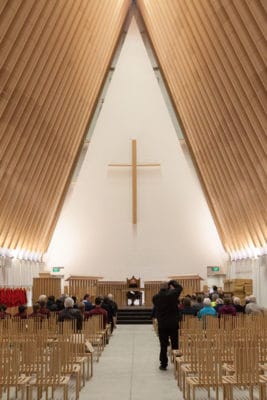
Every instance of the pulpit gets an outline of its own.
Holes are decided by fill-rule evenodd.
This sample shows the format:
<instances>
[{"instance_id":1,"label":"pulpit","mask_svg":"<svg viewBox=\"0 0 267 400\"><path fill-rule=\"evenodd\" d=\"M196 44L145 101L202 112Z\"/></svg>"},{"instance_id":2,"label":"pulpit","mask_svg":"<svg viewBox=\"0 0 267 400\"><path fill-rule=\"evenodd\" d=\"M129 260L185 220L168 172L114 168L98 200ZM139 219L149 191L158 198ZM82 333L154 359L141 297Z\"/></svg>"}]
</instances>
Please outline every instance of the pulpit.
<instances>
[{"instance_id":1,"label":"pulpit","mask_svg":"<svg viewBox=\"0 0 267 400\"><path fill-rule=\"evenodd\" d=\"M133 275L131 278L127 279L127 305L129 300L131 301L130 305L133 306L135 301L137 300L139 303L139 305L142 305L142 292L140 289L140 278L135 278Z\"/></svg>"}]
</instances>

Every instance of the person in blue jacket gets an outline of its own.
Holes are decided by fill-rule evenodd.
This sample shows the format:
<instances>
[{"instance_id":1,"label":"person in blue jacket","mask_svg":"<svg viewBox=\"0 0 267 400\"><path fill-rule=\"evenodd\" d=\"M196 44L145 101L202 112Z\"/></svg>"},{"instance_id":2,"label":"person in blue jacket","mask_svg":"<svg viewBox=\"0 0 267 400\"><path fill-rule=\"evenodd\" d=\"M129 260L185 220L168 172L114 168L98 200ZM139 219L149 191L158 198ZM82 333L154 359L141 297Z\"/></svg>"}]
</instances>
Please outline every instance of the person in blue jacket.
<instances>
[{"instance_id":1,"label":"person in blue jacket","mask_svg":"<svg viewBox=\"0 0 267 400\"><path fill-rule=\"evenodd\" d=\"M199 319L203 318L203 317L208 315L213 316L217 316L217 312L216 311L211 305L211 300L208 298L204 298L203 303L203 308L199 311L197 315Z\"/></svg>"}]
</instances>

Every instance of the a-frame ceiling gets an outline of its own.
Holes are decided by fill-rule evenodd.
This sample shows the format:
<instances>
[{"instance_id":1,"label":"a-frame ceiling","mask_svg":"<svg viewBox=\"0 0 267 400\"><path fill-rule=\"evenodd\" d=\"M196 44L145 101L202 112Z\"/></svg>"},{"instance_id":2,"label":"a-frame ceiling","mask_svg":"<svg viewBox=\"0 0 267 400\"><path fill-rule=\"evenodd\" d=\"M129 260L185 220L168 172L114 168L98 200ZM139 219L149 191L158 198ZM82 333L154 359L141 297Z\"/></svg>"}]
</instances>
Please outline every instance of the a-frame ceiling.
<instances>
[{"instance_id":1,"label":"a-frame ceiling","mask_svg":"<svg viewBox=\"0 0 267 400\"><path fill-rule=\"evenodd\" d=\"M0 93L0 115L1 119L0 142L0 180L1 184L0 197L0 247L25 249L35 252L42 252L46 250L59 214L77 157L107 71L130 4L130 0L74 0L39 0L0 1Z\"/></svg>"},{"instance_id":2,"label":"a-frame ceiling","mask_svg":"<svg viewBox=\"0 0 267 400\"><path fill-rule=\"evenodd\" d=\"M266 60L267 52L266 40L267 36L266 14L267 2L263 0L254 1L248 0L193 0L187 1L181 0L171 1L139 0L138 4L157 56L178 116L184 128L184 133L199 172L207 198L223 243L227 251L238 257L254 256L260 254L267 241L267 123L266 112L267 98L266 94L267 80Z\"/></svg>"}]
</instances>

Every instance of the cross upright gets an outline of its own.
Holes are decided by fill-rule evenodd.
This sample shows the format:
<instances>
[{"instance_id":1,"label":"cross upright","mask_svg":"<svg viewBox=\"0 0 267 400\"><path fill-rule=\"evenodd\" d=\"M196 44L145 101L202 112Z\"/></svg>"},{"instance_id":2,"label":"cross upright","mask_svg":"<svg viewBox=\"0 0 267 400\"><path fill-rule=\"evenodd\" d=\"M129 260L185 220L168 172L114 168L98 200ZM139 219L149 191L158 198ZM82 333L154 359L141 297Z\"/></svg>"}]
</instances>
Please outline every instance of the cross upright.
<instances>
[{"instance_id":1,"label":"cross upright","mask_svg":"<svg viewBox=\"0 0 267 400\"><path fill-rule=\"evenodd\" d=\"M132 148L132 162L131 164L121 163L113 163L109 164L109 166L116 167L131 167L132 173L132 222L133 224L137 224L137 167L157 167L161 165L158 163L137 163L137 143L136 139L131 140Z\"/></svg>"}]
</instances>

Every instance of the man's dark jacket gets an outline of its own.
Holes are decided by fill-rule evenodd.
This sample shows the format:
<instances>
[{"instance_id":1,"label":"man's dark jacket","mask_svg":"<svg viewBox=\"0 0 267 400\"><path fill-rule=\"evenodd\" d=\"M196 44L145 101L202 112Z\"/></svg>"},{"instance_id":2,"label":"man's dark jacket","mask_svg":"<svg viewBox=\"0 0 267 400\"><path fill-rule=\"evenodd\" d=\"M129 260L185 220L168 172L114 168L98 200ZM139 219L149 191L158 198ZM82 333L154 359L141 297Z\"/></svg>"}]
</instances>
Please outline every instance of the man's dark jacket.
<instances>
[{"instance_id":1,"label":"man's dark jacket","mask_svg":"<svg viewBox=\"0 0 267 400\"><path fill-rule=\"evenodd\" d=\"M179 317L178 306L178 299L180 294L182 290L182 286L177 283L175 289L160 289L159 293L153 296L152 300L155 307L155 314L158 321L159 327L170 328L178 326Z\"/></svg>"}]
</instances>

